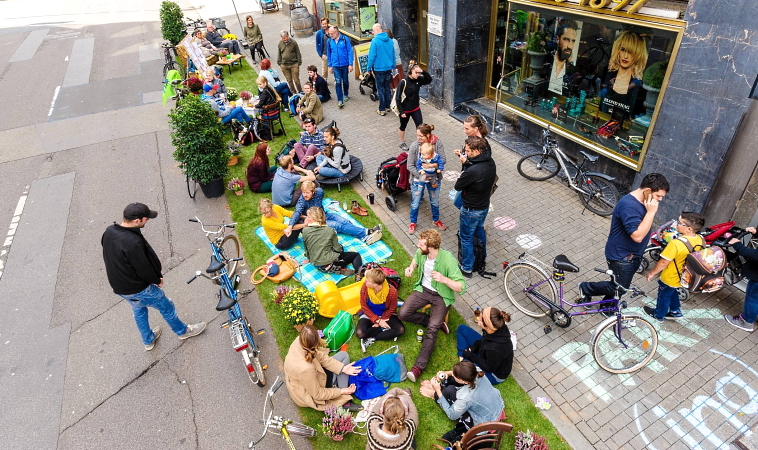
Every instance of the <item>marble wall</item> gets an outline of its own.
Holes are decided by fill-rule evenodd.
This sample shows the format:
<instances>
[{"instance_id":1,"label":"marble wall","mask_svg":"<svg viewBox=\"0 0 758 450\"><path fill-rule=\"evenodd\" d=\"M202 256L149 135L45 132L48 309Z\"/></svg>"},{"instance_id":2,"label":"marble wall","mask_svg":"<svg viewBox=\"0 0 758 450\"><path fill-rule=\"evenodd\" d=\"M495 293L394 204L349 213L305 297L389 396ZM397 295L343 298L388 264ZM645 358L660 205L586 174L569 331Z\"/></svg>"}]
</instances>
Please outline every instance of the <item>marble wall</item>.
<instances>
[{"instance_id":1,"label":"marble wall","mask_svg":"<svg viewBox=\"0 0 758 450\"><path fill-rule=\"evenodd\" d=\"M402 61L405 67L411 59L418 59L418 0L394 0L390 1L382 1L378 2L378 20L384 28L392 30L394 38L397 39L400 49Z\"/></svg>"}]
</instances>

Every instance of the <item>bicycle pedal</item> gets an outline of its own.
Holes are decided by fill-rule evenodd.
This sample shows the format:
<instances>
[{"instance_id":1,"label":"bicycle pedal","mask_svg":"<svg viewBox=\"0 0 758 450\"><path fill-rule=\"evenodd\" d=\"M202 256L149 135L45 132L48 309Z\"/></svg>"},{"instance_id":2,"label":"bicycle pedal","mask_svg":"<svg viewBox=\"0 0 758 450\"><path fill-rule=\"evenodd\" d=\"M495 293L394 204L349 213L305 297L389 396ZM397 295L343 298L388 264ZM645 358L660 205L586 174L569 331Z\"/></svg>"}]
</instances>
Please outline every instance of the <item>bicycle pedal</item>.
<instances>
[{"instance_id":1,"label":"bicycle pedal","mask_svg":"<svg viewBox=\"0 0 758 450\"><path fill-rule=\"evenodd\" d=\"M221 324L220 323L220 328L225 328L229 327L230 324L229 321L227 321L225 322Z\"/></svg>"},{"instance_id":2,"label":"bicycle pedal","mask_svg":"<svg viewBox=\"0 0 758 450\"><path fill-rule=\"evenodd\" d=\"M252 292L252 289L249 289L245 290L239 291L239 295L243 297L246 296Z\"/></svg>"},{"instance_id":3,"label":"bicycle pedal","mask_svg":"<svg viewBox=\"0 0 758 450\"><path fill-rule=\"evenodd\" d=\"M266 365L262 366L263 371L264 370L267 370L268 369L268 365Z\"/></svg>"},{"instance_id":4,"label":"bicycle pedal","mask_svg":"<svg viewBox=\"0 0 758 450\"><path fill-rule=\"evenodd\" d=\"M256 335L261 335L265 333L265 329L260 329L256 331Z\"/></svg>"},{"instance_id":5,"label":"bicycle pedal","mask_svg":"<svg viewBox=\"0 0 758 450\"><path fill-rule=\"evenodd\" d=\"M549 334L552 330L552 327L549 325L545 325L543 328L543 330L545 334Z\"/></svg>"}]
</instances>

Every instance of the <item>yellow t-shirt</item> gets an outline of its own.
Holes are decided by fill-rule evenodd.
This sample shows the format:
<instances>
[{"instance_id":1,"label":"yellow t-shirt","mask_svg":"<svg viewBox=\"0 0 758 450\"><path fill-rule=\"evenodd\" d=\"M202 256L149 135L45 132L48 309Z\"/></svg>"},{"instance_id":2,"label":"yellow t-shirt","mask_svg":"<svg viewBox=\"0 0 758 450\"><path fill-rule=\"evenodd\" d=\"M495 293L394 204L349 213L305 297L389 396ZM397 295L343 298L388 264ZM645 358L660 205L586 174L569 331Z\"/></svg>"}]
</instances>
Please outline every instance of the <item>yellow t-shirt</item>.
<instances>
[{"instance_id":1,"label":"yellow t-shirt","mask_svg":"<svg viewBox=\"0 0 758 450\"><path fill-rule=\"evenodd\" d=\"M664 249L661 253L660 257L672 262L662 270L660 280L665 284L672 287L681 287L680 278L684 267L684 263L689 251L685 244L677 238L672 240ZM699 251L703 248L699 247L704 244L704 239L698 235L693 237L684 236L692 246L695 251Z\"/></svg>"},{"instance_id":2,"label":"yellow t-shirt","mask_svg":"<svg viewBox=\"0 0 758 450\"><path fill-rule=\"evenodd\" d=\"M266 234L271 242L275 245L281 238L284 234L283 230L287 228L288 224L284 222L284 217L291 217L293 213L276 204L272 205L274 214L273 217L262 216L262 225Z\"/></svg>"}]
</instances>

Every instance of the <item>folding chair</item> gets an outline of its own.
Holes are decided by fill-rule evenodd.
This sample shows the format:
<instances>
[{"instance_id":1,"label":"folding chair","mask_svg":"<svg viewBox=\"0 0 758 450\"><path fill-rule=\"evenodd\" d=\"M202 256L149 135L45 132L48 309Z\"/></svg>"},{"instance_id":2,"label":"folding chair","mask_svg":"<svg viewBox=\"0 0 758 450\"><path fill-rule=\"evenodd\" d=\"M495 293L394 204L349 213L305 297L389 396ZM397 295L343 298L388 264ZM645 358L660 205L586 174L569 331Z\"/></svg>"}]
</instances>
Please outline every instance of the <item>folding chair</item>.
<instances>
[{"instance_id":1,"label":"folding chair","mask_svg":"<svg viewBox=\"0 0 758 450\"><path fill-rule=\"evenodd\" d=\"M261 118L260 120L264 122L271 131L273 138L274 130L274 124L278 121L282 132L286 137L286 131L283 125L281 114L281 102L277 102L277 103L261 107Z\"/></svg>"}]
</instances>

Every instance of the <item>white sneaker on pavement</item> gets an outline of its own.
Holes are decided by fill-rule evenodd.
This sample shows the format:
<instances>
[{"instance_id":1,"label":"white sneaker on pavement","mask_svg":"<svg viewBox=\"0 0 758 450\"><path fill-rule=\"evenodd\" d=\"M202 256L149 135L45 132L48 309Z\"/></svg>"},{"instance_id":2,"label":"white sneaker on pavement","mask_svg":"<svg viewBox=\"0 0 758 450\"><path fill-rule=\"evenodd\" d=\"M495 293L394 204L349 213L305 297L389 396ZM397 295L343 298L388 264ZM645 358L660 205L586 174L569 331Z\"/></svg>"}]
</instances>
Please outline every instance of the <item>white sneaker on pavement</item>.
<instances>
[{"instance_id":1,"label":"white sneaker on pavement","mask_svg":"<svg viewBox=\"0 0 758 450\"><path fill-rule=\"evenodd\" d=\"M204 331L206 327L206 322L200 322L196 324L188 325L185 333L179 337L180 340L184 340L198 335Z\"/></svg>"}]
</instances>

